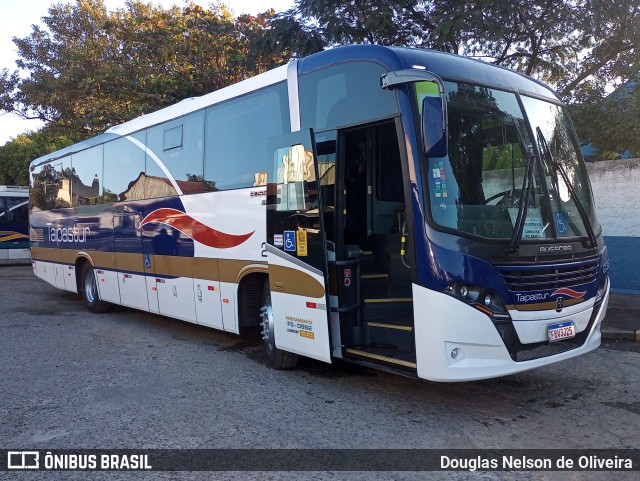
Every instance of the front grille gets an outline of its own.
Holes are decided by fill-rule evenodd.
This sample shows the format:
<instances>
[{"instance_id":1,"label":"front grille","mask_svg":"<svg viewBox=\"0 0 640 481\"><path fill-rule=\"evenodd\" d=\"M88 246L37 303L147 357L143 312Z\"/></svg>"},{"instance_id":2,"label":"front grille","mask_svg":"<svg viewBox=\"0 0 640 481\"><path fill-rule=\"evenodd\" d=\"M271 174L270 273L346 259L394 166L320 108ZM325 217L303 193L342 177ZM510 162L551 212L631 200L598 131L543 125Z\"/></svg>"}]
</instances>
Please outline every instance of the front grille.
<instances>
[{"instance_id":1,"label":"front grille","mask_svg":"<svg viewBox=\"0 0 640 481\"><path fill-rule=\"evenodd\" d=\"M596 304L593 309L592 315L586 328L573 338L555 342L546 341L528 344L522 344L511 321L505 322L495 322L495 326L505 345L511 357L514 361L519 362L537 359L554 355L569 351L580 347L584 345L591 330L594 322L600 312L601 304Z\"/></svg>"},{"instance_id":2,"label":"front grille","mask_svg":"<svg viewBox=\"0 0 640 481\"><path fill-rule=\"evenodd\" d=\"M495 266L510 290L518 292L535 291L546 289L552 289L587 284L595 280L598 272L599 262L598 256L591 256L576 262L562 262L542 265L510 264Z\"/></svg>"}]
</instances>

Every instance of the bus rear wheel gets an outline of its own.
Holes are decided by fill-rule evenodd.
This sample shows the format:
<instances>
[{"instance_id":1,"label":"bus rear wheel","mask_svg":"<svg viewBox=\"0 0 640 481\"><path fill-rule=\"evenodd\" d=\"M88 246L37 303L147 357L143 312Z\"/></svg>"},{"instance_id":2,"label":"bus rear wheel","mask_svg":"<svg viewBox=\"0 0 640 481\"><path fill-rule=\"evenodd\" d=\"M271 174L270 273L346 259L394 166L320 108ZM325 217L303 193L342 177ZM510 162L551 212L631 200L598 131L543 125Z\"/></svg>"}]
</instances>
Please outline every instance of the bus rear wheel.
<instances>
[{"instance_id":1,"label":"bus rear wheel","mask_svg":"<svg viewBox=\"0 0 640 481\"><path fill-rule=\"evenodd\" d=\"M267 354L269 367L279 370L290 369L295 368L300 357L296 354L282 350L276 347L274 333L273 314L271 301L269 280L267 279L264 284L262 297L263 299L261 311L262 340Z\"/></svg>"},{"instance_id":2,"label":"bus rear wheel","mask_svg":"<svg viewBox=\"0 0 640 481\"><path fill-rule=\"evenodd\" d=\"M82 277L82 295L89 311L93 313L103 313L109 311L113 305L100 299L97 285L97 281L94 269L92 267L89 263L86 263L83 270Z\"/></svg>"}]
</instances>

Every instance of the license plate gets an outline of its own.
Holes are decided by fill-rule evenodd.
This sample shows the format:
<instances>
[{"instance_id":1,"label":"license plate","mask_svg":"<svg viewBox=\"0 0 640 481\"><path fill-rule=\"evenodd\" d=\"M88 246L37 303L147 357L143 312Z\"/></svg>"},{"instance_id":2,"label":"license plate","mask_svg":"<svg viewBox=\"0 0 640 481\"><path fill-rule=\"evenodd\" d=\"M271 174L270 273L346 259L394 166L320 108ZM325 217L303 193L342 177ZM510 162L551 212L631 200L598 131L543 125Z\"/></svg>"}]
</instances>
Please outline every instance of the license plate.
<instances>
[{"instance_id":1,"label":"license plate","mask_svg":"<svg viewBox=\"0 0 640 481\"><path fill-rule=\"evenodd\" d=\"M561 323L551 324L547 326L548 333L548 337L549 341L553 342L575 337L575 325L573 321L566 321Z\"/></svg>"}]
</instances>

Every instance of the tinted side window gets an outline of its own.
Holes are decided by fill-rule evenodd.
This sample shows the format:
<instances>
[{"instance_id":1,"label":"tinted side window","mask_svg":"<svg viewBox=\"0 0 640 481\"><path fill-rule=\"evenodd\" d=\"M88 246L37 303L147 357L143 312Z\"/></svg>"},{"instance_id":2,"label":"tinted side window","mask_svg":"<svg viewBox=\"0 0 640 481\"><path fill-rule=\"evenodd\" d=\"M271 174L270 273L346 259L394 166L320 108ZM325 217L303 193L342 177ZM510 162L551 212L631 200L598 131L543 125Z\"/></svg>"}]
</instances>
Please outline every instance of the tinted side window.
<instances>
[{"instance_id":1,"label":"tinted side window","mask_svg":"<svg viewBox=\"0 0 640 481\"><path fill-rule=\"evenodd\" d=\"M146 159L147 184L146 197L150 198L177 194L159 163L165 166L184 194L197 193L202 192L204 147L204 110L196 113L156 126L147 130L147 145L149 150Z\"/></svg>"},{"instance_id":2,"label":"tinted side window","mask_svg":"<svg viewBox=\"0 0 640 481\"><path fill-rule=\"evenodd\" d=\"M9 197L4 199L0 199L0 223L28 223L28 198L22 197ZM2 216L3 208L4 208L3 201L6 201L6 212Z\"/></svg>"},{"instance_id":3,"label":"tinted side window","mask_svg":"<svg viewBox=\"0 0 640 481\"><path fill-rule=\"evenodd\" d=\"M56 176L57 184L57 195L54 204L54 208L67 208L72 206L72 184L74 175L71 163L71 156L53 162L52 164Z\"/></svg>"},{"instance_id":4,"label":"tinted side window","mask_svg":"<svg viewBox=\"0 0 640 481\"><path fill-rule=\"evenodd\" d=\"M72 160L73 173L72 192L73 205L85 205L101 203L103 199L102 181L103 175L103 145L99 145L73 155Z\"/></svg>"},{"instance_id":5,"label":"tinted side window","mask_svg":"<svg viewBox=\"0 0 640 481\"><path fill-rule=\"evenodd\" d=\"M30 208L37 210L46 210L58 208L66 208L72 206L72 186L73 170L71 164L71 156L54 160L49 163L36 167L31 173Z\"/></svg>"},{"instance_id":6,"label":"tinted side window","mask_svg":"<svg viewBox=\"0 0 640 481\"><path fill-rule=\"evenodd\" d=\"M290 131L287 88L285 82L207 109L206 120L205 187L209 190L222 190L264 185L267 158L267 139Z\"/></svg>"},{"instance_id":7,"label":"tinted side window","mask_svg":"<svg viewBox=\"0 0 640 481\"><path fill-rule=\"evenodd\" d=\"M117 202L144 199L146 179L145 170L145 151L127 138L122 138L104 144L104 176L103 197L105 202ZM145 142L145 132L130 135L144 145Z\"/></svg>"},{"instance_id":8,"label":"tinted side window","mask_svg":"<svg viewBox=\"0 0 640 481\"><path fill-rule=\"evenodd\" d=\"M47 210L53 207L53 200L55 197L53 190L54 180L53 170L50 164L46 164L35 167L30 173L30 208L39 211Z\"/></svg>"},{"instance_id":9,"label":"tinted side window","mask_svg":"<svg viewBox=\"0 0 640 481\"><path fill-rule=\"evenodd\" d=\"M340 126L359 123L390 116L398 110L395 91L382 89L380 85L380 76L387 72L382 66L371 62L351 62L317 70L305 75L300 78L300 103L302 124L316 129L333 128Z\"/></svg>"}]
</instances>

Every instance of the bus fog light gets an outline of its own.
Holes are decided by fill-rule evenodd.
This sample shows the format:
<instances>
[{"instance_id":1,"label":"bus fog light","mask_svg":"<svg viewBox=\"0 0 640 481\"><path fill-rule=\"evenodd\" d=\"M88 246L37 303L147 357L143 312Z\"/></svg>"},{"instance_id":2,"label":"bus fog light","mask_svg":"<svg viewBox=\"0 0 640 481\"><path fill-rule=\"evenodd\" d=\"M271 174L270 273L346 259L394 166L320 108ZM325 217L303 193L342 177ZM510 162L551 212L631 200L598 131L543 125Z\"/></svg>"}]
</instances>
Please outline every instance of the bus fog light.
<instances>
[{"instance_id":1,"label":"bus fog light","mask_svg":"<svg viewBox=\"0 0 640 481\"><path fill-rule=\"evenodd\" d=\"M460 295L464 298L466 298L468 294L468 288L466 286L462 286L460 289Z\"/></svg>"},{"instance_id":2,"label":"bus fog light","mask_svg":"<svg viewBox=\"0 0 640 481\"><path fill-rule=\"evenodd\" d=\"M452 359L457 359L460 354L461 350L458 348L454 348L451 352L450 354Z\"/></svg>"},{"instance_id":3,"label":"bus fog light","mask_svg":"<svg viewBox=\"0 0 640 481\"><path fill-rule=\"evenodd\" d=\"M484 302L485 306L489 307L492 305L493 301L492 296L489 294L487 294L484 299Z\"/></svg>"}]
</instances>

